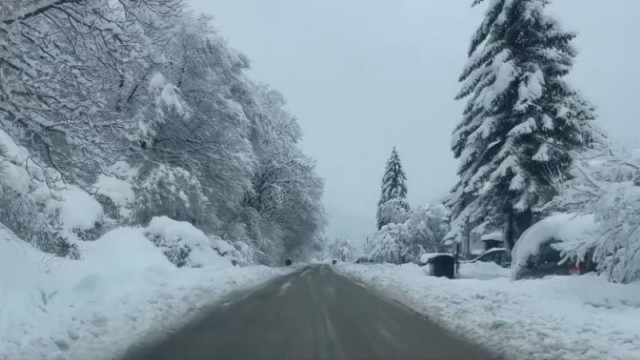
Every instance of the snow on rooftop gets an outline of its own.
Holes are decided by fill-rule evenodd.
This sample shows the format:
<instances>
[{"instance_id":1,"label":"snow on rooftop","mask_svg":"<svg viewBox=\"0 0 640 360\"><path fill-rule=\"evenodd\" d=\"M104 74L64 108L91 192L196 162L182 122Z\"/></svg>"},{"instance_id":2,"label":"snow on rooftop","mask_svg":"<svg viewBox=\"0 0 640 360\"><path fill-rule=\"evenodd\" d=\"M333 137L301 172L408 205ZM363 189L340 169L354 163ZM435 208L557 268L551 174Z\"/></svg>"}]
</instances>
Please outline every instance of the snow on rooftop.
<instances>
[{"instance_id":1,"label":"snow on rooftop","mask_svg":"<svg viewBox=\"0 0 640 360\"><path fill-rule=\"evenodd\" d=\"M495 240L502 241L503 238L502 231L495 231L490 233L484 234L481 236L481 240L484 241L491 240Z\"/></svg>"},{"instance_id":2,"label":"snow on rooftop","mask_svg":"<svg viewBox=\"0 0 640 360\"><path fill-rule=\"evenodd\" d=\"M442 255L452 256L452 254L446 253L426 253L421 255L419 260L421 264L426 264L430 261L429 260L437 256Z\"/></svg>"}]
</instances>

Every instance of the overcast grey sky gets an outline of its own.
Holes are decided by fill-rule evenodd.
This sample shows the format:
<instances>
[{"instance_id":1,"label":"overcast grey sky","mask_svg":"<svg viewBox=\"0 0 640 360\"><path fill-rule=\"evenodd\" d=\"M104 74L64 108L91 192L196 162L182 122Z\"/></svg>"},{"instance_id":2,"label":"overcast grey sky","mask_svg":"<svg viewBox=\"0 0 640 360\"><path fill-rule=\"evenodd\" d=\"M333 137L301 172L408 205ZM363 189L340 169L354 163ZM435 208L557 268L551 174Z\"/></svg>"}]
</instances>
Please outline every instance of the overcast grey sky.
<instances>
[{"instance_id":1,"label":"overcast grey sky","mask_svg":"<svg viewBox=\"0 0 640 360\"><path fill-rule=\"evenodd\" d=\"M446 194L454 184L457 164L449 148L451 131L460 118L463 103L452 100L458 89L457 78L465 62L469 39L482 18L485 6L472 9L468 0L191 0L195 12L214 15L216 27L232 46L244 53L252 60L251 78L269 83L286 96L289 110L298 117L304 132L303 149L318 160L318 172L326 179L325 204L330 220L328 234L361 238L375 231L375 211L385 162L393 146L397 147L408 177L409 199L412 205L436 199ZM640 22L635 21L640 11L640 0L556 0L549 10L563 22L565 28L579 33L575 43L580 53L570 79L573 85L598 107L599 124L627 146L638 146L640 142L639 46L636 38L640 33Z\"/></svg>"}]
</instances>

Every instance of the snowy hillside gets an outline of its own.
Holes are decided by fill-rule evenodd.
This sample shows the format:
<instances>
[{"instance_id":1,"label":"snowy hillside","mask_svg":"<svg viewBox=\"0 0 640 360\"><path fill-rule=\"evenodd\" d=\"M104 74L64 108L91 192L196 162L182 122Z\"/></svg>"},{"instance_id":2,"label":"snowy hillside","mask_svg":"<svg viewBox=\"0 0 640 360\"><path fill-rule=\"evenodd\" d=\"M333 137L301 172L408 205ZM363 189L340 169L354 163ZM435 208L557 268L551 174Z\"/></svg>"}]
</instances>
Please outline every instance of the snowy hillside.
<instances>
[{"instance_id":1,"label":"snowy hillside","mask_svg":"<svg viewBox=\"0 0 640 360\"><path fill-rule=\"evenodd\" d=\"M79 249L83 256L83 260L70 260L43 253L18 238L3 226L0 231L0 359L61 359L74 360L97 359L114 359L129 347L149 336L162 335L185 323L201 310L234 291L250 288L288 271L260 266L234 267L229 260L217 256L218 261L199 268L178 268L143 234L148 230L139 227L119 228L111 231L95 241L79 243Z\"/></svg>"},{"instance_id":2,"label":"snowy hillside","mask_svg":"<svg viewBox=\"0 0 640 360\"><path fill-rule=\"evenodd\" d=\"M134 187L139 178L137 169L122 161L116 162L97 177L97 181L86 189L64 181L61 173L34 160L25 147L18 145L5 131L0 130L1 163L0 176L0 315L0 359L115 359L131 346L151 336L160 336L185 323L203 309L235 291L251 288L289 271L261 266L250 266L252 250L248 244L241 242L231 243L215 235L208 235L188 222L174 220L166 216L153 217L147 226L130 225L137 197Z\"/></svg>"}]
</instances>

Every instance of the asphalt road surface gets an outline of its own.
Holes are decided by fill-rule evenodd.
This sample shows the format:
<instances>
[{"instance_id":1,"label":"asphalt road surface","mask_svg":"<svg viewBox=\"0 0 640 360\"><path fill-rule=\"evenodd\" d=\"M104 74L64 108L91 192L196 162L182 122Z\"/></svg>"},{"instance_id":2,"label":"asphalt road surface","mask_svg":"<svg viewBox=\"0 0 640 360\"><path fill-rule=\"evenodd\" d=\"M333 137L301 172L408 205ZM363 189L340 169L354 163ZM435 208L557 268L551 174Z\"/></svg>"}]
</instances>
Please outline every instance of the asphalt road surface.
<instances>
[{"instance_id":1,"label":"asphalt road surface","mask_svg":"<svg viewBox=\"0 0 640 360\"><path fill-rule=\"evenodd\" d=\"M127 356L125 360L199 360L232 359L431 359L437 360L448 359L498 359L487 351L462 340L404 306L334 272L330 266L315 266L281 278L258 290L217 307L161 342L145 350L139 349Z\"/></svg>"}]
</instances>

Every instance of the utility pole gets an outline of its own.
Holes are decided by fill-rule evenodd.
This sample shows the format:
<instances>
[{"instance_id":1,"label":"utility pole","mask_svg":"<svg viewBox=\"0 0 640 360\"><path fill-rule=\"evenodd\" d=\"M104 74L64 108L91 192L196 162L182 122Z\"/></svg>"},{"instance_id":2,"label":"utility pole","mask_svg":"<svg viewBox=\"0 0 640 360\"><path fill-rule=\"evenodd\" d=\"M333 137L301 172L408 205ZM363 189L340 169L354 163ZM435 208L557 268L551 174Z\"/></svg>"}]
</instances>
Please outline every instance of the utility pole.
<instances>
[{"instance_id":1,"label":"utility pole","mask_svg":"<svg viewBox=\"0 0 640 360\"><path fill-rule=\"evenodd\" d=\"M401 232L401 228L402 227L398 226L398 242L397 240L398 246L398 257L399 265L402 265L402 245Z\"/></svg>"}]
</instances>

